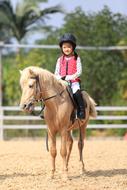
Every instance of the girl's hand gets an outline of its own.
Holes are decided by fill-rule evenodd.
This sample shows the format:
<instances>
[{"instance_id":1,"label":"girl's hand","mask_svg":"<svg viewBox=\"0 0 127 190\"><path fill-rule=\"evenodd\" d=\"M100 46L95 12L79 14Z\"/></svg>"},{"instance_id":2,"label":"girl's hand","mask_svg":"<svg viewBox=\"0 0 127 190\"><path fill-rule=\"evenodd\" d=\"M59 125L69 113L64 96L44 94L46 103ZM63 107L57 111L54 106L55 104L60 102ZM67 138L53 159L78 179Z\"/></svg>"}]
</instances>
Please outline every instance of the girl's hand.
<instances>
[{"instance_id":1,"label":"girl's hand","mask_svg":"<svg viewBox=\"0 0 127 190\"><path fill-rule=\"evenodd\" d=\"M65 80L66 76L64 76L60 78L63 80Z\"/></svg>"},{"instance_id":2,"label":"girl's hand","mask_svg":"<svg viewBox=\"0 0 127 190\"><path fill-rule=\"evenodd\" d=\"M63 80L63 82L65 85L66 86L70 85L69 84L67 81Z\"/></svg>"}]
</instances>

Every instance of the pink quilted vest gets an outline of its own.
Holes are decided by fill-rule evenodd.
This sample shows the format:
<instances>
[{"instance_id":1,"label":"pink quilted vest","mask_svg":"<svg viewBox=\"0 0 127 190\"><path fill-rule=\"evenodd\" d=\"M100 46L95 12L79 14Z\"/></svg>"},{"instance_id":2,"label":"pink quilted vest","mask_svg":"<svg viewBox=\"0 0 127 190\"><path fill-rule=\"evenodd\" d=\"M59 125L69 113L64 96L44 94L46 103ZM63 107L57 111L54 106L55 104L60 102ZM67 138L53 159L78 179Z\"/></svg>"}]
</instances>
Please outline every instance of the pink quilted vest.
<instances>
[{"instance_id":1,"label":"pink quilted vest","mask_svg":"<svg viewBox=\"0 0 127 190\"><path fill-rule=\"evenodd\" d=\"M68 61L67 59L66 61L65 56L61 56L60 59L60 76L64 77L64 76L68 75L72 75L76 73L77 71L77 61L73 55ZM76 78L75 80L71 80L71 82L79 82L80 80L80 78Z\"/></svg>"}]
</instances>

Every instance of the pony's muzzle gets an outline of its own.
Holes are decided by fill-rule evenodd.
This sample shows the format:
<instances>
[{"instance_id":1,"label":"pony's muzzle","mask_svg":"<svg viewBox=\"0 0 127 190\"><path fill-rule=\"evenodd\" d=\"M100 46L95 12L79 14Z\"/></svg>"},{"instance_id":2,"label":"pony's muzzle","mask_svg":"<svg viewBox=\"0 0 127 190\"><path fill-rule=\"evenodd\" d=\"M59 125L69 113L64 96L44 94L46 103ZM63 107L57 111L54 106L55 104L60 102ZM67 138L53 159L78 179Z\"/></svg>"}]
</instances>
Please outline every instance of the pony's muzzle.
<instances>
[{"instance_id":1,"label":"pony's muzzle","mask_svg":"<svg viewBox=\"0 0 127 190\"><path fill-rule=\"evenodd\" d=\"M24 104L20 105L20 109L26 111L30 111L31 112L32 111L34 107L32 102L28 103L30 104Z\"/></svg>"},{"instance_id":2,"label":"pony's muzzle","mask_svg":"<svg viewBox=\"0 0 127 190\"><path fill-rule=\"evenodd\" d=\"M25 104L22 105L20 105L20 109L23 110L28 106Z\"/></svg>"}]
</instances>

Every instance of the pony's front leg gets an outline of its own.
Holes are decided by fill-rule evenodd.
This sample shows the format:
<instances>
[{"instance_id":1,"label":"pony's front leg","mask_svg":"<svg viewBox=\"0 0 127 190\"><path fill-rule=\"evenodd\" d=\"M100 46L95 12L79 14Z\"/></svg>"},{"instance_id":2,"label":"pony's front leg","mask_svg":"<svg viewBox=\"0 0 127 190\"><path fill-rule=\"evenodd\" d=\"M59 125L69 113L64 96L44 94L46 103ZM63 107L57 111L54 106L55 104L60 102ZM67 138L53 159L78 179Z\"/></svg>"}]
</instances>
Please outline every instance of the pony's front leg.
<instances>
[{"instance_id":1,"label":"pony's front leg","mask_svg":"<svg viewBox=\"0 0 127 190\"><path fill-rule=\"evenodd\" d=\"M67 154L66 141L67 143L67 131L65 131L61 133L61 146L60 153L62 157L63 161L63 170L64 178L67 178L67 171L68 171L66 162Z\"/></svg>"},{"instance_id":2,"label":"pony's front leg","mask_svg":"<svg viewBox=\"0 0 127 190\"><path fill-rule=\"evenodd\" d=\"M73 139L70 132L68 132L67 135L67 152L66 163L66 167L68 171L68 164L70 157L71 152L73 144Z\"/></svg>"},{"instance_id":3,"label":"pony's front leg","mask_svg":"<svg viewBox=\"0 0 127 190\"><path fill-rule=\"evenodd\" d=\"M54 178L54 174L56 169L55 166L55 159L57 154L56 145L56 134L50 134L48 131L49 140L50 144L50 148L51 160L52 165L51 176L49 177Z\"/></svg>"}]
</instances>

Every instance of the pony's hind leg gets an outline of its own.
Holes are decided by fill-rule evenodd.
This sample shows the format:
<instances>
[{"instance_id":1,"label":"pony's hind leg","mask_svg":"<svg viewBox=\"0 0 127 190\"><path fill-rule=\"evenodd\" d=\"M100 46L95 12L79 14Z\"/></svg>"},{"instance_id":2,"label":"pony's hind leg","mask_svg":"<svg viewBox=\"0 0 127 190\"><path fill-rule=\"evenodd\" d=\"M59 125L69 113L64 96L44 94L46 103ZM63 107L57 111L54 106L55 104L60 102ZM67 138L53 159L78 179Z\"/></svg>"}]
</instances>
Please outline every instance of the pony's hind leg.
<instances>
[{"instance_id":1,"label":"pony's hind leg","mask_svg":"<svg viewBox=\"0 0 127 190\"><path fill-rule=\"evenodd\" d=\"M66 167L68 171L68 164L70 157L71 152L73 144L73 139L70 132L68 132L67 137L67 152L66 163Z\"/></svg>"},{"instance_id":2,"label":"pony's hind leg","mask_svg":"<svg viewBox=\"0 0 127 190\"><path fill-rule=\"evenodd\" d=\"M79 151L80 161L82 169L81 172L84 173L85 169L85 167L83 157L83 150L84 146L85 132L85 128L83 125L80 129L79 127L79 134L78 147Z\"/></svg>"},{"instance_id":3,"label":"pony's hind leg","mask_svg":"<svg viewBox=\"0 0 127 190\"><path fill-rule=\"evenodd\" d=\"M48 132L49 139L50 145L50 149L51 159L52 167L51 172L51 176L49 177L54 178L55 168L56 170L55 165L55 159L57 154L56 145L56 134L52 134L52 135Z\"/></svg>"}]
</instances>

